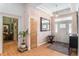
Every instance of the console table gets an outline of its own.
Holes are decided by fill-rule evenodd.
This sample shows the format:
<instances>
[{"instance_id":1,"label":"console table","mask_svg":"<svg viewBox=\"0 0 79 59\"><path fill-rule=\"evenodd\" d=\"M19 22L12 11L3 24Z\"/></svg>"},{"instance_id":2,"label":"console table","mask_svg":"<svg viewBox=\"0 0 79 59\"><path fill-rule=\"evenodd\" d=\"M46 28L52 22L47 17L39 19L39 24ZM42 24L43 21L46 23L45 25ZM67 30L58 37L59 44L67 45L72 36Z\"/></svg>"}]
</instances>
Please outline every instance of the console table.
<instances>
[{"instance_id":1,"label":"console table","mask_svg":"<svg viewBox=\"0 0 79 59\"><path fill-rule=\"evenodd\" d=\"M48 38L48 43L53 43L53 40L55 36L51 35L49 35Z\"/></svg>"}]
</instances>

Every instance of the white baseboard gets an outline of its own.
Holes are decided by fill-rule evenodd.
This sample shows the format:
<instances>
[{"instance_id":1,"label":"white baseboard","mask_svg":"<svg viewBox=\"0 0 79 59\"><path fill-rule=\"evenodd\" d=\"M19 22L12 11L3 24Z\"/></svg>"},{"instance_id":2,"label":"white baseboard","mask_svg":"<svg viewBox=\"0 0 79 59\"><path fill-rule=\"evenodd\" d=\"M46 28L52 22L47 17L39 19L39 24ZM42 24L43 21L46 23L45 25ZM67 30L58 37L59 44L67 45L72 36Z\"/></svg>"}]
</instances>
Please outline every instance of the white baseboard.
<instances>
[{"instance_id":1,"label":"white baseboard","mask_svg":"<svg viewBox=\"0 0 79 59\"><path fill-rule=\"evenodd\" d=\"M39 43L37 46L43 45L44 44L48 42L41 42L43 43Z\"/></svg>"}]
</instances>

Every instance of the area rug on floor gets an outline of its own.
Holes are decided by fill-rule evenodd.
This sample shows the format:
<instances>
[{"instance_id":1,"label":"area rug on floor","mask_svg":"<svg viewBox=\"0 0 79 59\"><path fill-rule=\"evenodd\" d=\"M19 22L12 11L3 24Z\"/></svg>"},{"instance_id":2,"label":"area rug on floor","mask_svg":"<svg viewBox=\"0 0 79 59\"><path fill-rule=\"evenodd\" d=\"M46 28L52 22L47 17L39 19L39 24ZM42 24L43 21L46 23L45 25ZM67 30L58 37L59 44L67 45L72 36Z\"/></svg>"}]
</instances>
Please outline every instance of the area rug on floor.
<instances>
[{"instance_id":1,"label":"area rug on floor","mask_svg":"<svg viewBox=\"0 0 79 59\"><path fill-rule=\"evenodd\" d=\"M54 43L49 45L48 48L62 53L68 55L68 44L66 44L58 42L54 42Z\"/></svg>"}]
</instances>

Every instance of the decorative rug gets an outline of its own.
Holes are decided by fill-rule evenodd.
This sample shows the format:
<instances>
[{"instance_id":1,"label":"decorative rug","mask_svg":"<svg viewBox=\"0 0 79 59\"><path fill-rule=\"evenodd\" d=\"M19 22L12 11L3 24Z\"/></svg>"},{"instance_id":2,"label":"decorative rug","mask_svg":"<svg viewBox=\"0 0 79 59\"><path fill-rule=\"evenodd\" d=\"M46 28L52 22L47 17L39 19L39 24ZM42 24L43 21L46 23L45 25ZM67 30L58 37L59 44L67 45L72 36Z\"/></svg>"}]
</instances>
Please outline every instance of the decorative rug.
<instances>
[{"instance_id":1,"label":"decorative rug","mask_svg":"<svg viewBox=\"0 0 79 59\"><path fill-rule=\"evenodd\" d=\"M68 47L69 45L64 43L58 42L54 42L54 43L49 45L48 48L62 53L68 55Z\"/></svg>"}]
</instances>

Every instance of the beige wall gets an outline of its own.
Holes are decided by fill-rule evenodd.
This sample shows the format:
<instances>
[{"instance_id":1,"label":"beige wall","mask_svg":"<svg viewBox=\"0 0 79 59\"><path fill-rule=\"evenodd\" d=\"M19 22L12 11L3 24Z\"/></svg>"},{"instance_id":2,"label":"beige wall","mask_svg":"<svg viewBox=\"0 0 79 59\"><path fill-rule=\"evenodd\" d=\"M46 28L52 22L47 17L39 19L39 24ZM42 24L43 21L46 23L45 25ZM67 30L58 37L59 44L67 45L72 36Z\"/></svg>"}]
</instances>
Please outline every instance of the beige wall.
<instances>
[{"instance_id":1,"label":"beige wall","mask_svg":"<svg viewBox=\"0 0 79 59\"><path fill-rule=\"evenodd\" d=\"M72 31L73 33L77 33L77 18L76 13L73 13L72 16Z\"/></svg>"},{"instance_id":2,"label":"beige wall","mask_svg":"<svg viewBox=\"0 0 79 59\"><path fill-rule=\"evenodd\" d=\"M51 19L51 30L52 34L55 34L55 16L52 16Z\"/></svg>"}]
</instances>

